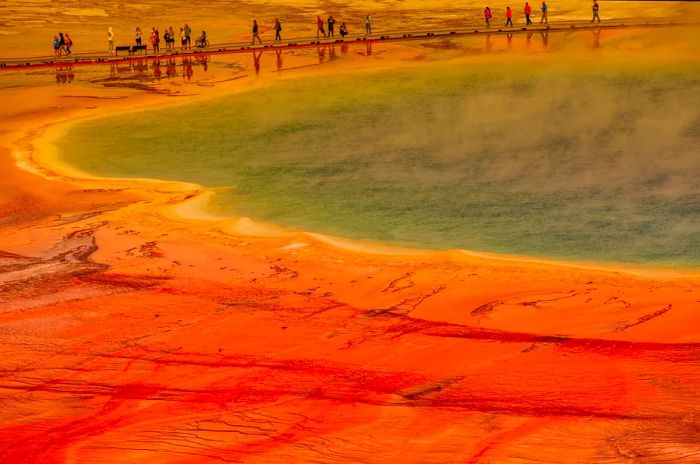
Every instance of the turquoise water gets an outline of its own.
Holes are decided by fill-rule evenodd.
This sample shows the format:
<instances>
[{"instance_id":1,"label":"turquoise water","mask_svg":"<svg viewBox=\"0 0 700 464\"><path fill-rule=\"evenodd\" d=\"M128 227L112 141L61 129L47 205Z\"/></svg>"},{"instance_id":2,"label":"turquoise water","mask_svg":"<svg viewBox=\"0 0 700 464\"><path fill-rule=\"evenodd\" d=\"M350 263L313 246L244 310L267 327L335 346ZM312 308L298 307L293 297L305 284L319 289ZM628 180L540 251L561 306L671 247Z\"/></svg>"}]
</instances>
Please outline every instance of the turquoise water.
<instances>
[{"instance_id":1,"label":"turquoise water","mask_svg":"<svg viewBox=\"0 0 700 464\"><path fill-rule=\"evenodd\" d=\"M550 65L537 68L507 63L499 66L447 64L416 67L408 70L284 81L273 87L184 107L108 118L75 126L58 146L67 161L88 172L102 175L186 180L221 189L211 207L213 212L247 216L288 226L352 238L440 249L456 248L559 258L694 266L700 263L700 66L589 67L587 71L575 71Z\"/></svg>"}]
</instances>

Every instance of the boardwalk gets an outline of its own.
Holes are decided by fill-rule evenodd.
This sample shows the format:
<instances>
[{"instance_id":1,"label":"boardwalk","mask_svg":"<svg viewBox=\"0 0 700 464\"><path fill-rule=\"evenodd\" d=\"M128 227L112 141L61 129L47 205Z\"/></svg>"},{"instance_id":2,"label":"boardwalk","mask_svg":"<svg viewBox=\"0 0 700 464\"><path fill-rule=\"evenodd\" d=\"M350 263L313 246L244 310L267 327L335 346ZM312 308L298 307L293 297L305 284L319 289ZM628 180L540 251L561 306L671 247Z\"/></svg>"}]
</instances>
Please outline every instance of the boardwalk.
<instances>
[{"instance_id":1,"label":"boardwalk","mask_svg":"<svg viewBox=\"0 0 700 464\"><path fill-rule=\"evenodd\" d=\"M246 52L271 49L293 49L326 45L347 43L390 42L437 38L486 35L556 32L569 32L573 30L600 29L613 29L639 27L670 27L686 25L684 23L667 20L638 20L634 21L610 21L595 25L589 22L563 22L528 26L500 27L495 25L491 28L479 27L472 27L460 29L385 31L370 37L361 37L341 39L289 38L283 43L268 41L258 45L252 45L248 42L214 43L205 48L167 50L156 53L151 52L113 56L105 52L96 51L75 53L68 57L44 56L20 58L0 58L0 70L33 67L61 66L70 63L88 65L119 62L133 58L154 58L174 56L193 56L204 53L209 55L216 54L242 53Z\"/></svg>"}]
</instances>

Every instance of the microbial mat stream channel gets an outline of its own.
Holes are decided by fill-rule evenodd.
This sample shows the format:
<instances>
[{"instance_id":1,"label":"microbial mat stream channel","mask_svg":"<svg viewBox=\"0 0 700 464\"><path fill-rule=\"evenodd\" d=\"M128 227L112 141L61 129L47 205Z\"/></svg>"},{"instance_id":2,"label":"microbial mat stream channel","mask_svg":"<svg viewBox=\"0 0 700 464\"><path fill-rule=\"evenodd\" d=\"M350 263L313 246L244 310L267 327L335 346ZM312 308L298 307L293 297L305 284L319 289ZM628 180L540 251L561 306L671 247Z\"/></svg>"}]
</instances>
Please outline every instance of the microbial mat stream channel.
<instances>
[{"instance_id":1,"label":"microbial mat stream channel","mask_svg":"<svg viewBox=\"0 0 700 464\"><path fill-rule=\"evenodd\" d=\"M352 238L437 249L453 248L565 259L693 267L700 264L700 71L698 63L611 65L576 68L549 63L504 62L497 63L429 63L396 70L288 79L250 92L186 106L106 118L74 125L58 144L62 159L89 173L107 176L187 180L219 191L209 208L217 214L243 215L295 228Z\"/></svg>"}]
</instances>

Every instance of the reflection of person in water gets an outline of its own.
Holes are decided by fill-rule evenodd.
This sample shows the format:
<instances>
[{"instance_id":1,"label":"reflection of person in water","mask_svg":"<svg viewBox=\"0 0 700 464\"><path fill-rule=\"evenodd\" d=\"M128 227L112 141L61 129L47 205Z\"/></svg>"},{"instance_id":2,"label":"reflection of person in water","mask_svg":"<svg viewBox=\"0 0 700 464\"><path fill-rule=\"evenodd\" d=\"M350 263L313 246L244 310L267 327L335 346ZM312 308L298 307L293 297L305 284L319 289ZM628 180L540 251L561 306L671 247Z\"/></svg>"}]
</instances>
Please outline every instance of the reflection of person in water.
<instances>
[{"instance_id":1,"label":"reflection of person in water","mask_svg":"<svg viewBox=\"0 0 700 464\"><path fill-rule=\"evenodd\" d=\"M283 68L283 62L282 51L281 49L277 49L275 50L276 54L276 65L277 71L281 71Z\"/></svg>"},{"instance_id":2,"label":"reflection of person in water","mask_svg":"<svg viewBox=\"0 0 700 464\"><path fill-rule=\"evenodd\" d=\"M326 52L326 48L325 46L323 47L317 47L319 63L320 64L324 63L326 59L325 52Z\"/></svg>"},{"instance_id":3,"label":"reflection of person in water","mask_svg":"<svg viewBox=\"0 0 700 464\"><path fill-rule=\"evenodd\" d=\"M598 28L596 28L592 30L593 36L593 48L600 48L600 38L601 30Z\"/></svg>"},{"instance_id":4,"label":"reflection of person in water","mask_svg":"<svg viewBox=\"0 0 700 464\"><path fill-rule=\"evenodd\" d=\"M55 76L57 84L64 84L72 82L74 78L74 74L72 70L72 66L60 66L56 68L56 72Z\"/></svg>"},{"instance_id":5,"label":"reflection of person in water","mask_svg":"<svg viewBox=\"0 0 700 464\"><path fill-rule=\"evenodd\" d=\"M547 48L548 46L548 31L545 31L540 33L541 35L543 46L543 48Z\"/></svg>"},{"instance_id":6,"label":"reflection of person in water","mask_svg":"<svg viewBox=\"0 0 700 464\"><path fill-rule=\"evenodd\" d=\"M175 62L173 58L169 58L166 67L166 76L170 78L176 77L177 73Z\"/></svg>"},{"instance_id":7,"label":"reflection of person in water","mask_svg":"<svg viewBox=\"0 0 700 464\"><path fill-rule=\"evenodd\" d=\"M507 43L508 48L512 48L512 43L513 35L512 33L508 33L507 35L506 33Z\"/></svg>"},{"instance_id":8,"label":"reflection of person in water","mask_svg":"<svg viewBox=\"0 0 700 464\"><path fill-rule=\"evenodd\" d=\"M141 74L145 73L148 69L146 60L138 59L133 65L133 70Z\"/></svg>"},{"instance_id":9,"label":"reflection of person in water","mask_svg":"<svg viewBox=\"0 0 700 464\"><path fill-rule=\"evenodd\" d=\"M192 79L193 74L193 70L192 65L190 58L183 58L183 68L184 70L183 75L188 81Z\"/></svg>"},{"instance_id":10,"label":"reflection of person in water","mask_svg":"<svg viewBox=\"0 0 700 464\"><path fill-rule=\"evenodd\" d=\"M253 52L254 66L256 75L260 75L261 63L261 57L263 52L262 50L258 52Z\"/></svg>"},{"instance_id":11,"label":"reflection of person in water","mask_svg":"<svg viewBox=\"0 0 700 464\"><path fill-rule=\"evenodd\" d=\"M153 75L155 78L160 79L162 75L162 73L160 67L160 60L154 60L152 63L152 67Z\"/></svg>"},{"instance_id":12,"label":"reflection of person in water","mask_svg":"<svg viewBox=\"0 0 700 464\"><path fill-rule=\"evenodd\" d=\"M210 58L208 54L205 54L201 55L197 55L195 58L197 62L197 63L201 63L203 71L206 72L208 69L208 62Z\"/></svg>"}]
</instances>

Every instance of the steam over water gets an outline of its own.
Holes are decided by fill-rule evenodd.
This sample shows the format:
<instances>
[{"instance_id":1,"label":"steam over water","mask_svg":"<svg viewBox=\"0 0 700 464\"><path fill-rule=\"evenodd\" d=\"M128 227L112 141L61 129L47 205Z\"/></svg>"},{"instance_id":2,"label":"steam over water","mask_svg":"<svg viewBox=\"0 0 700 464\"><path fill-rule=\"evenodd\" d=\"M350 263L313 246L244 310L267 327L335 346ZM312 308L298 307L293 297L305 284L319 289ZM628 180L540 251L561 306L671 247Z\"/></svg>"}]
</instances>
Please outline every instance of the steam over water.
<instances>
[{"instance_id":1,"label":"steam over water","mask_svg":"<svg viewBox=\"0 0 700 464\"><path fill-rule=\"evenodd\" d=\"M560 258L696 266L700 260L700 66L590 67L583 71L507 64L499 65L435 64L398 71L283 81L273 87L196 105L101 120L76 126L60 144L66 160L84 170L101 175L188 180L210 187L236 187L220 190L211 209L218 213L240 214L292 227L354 238L442 249L457 248Z\"/></svg>"}]
</instances>

